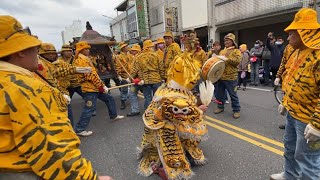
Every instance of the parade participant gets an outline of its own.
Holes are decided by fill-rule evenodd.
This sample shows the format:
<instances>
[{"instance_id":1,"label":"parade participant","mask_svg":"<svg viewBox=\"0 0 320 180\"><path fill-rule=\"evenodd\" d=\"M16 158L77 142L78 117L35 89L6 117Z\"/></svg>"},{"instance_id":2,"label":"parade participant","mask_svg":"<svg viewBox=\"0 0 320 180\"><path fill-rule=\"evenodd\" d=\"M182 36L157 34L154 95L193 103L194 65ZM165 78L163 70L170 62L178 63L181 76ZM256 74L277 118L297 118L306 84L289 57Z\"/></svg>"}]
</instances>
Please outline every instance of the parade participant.
<instances>
[{"instance_id":1,"label":"parade participant","mask_svg":"<svg viewBox=\"0 0 320 180\"><path fill-rule=\"evenodd\" d=\"M14 18L10 16L0 16L0 97L0 117L1 121L0 130L0 179L91 179L98 179L97 174L92 168L91 162L83 157L79 148L80 141L74 132L67 116L67 101L63 98L63 94L54 88L34 77L33 71L37 71L38 65L38 61L37 54L41 41L33 37L28 29L23 29L21 24ZM102 180L109 180L112 178L104 176L98 178Z\"/></svg>"},{"instance_id":2,"label":"parade participant","mask_svg":"<svg viewBox=\"0 0 320 180\"><path fill-rule=\"evenodd\" d=\"M240 117L240 105L238 96L236 90L238 70L238 66L241 60L241 53L239 49L237 49L237 45L235 41L235 35L231 33L229 33L224 37L224 41L225 49L222 50L219 54L225 62L226 63L224 72L221 78L217 83L217 100L218 100L223 103L217 105L218 108L214 111L215 114L222 113L224 110L224 106L226 95L226 91L227 91L231 99L232 106L233 112L233 117L236 119Z\"/></svg>"},{"instance_id":3,"label":"parade participant","mask_svg":"<svg viewBox=\"0 0 320 180\"><path fill-rule=\"evenodd\" d=\"M151 102L153 95L160 85L162 81L164 78L164 67L163 62L159 57L153 50L154 46L153 42L152 41L148 39L143 42L143 51L136 58L136 62L135 62L132 70L132 74L131 74L133 78L138 78L144 82L142 86L144 98L144 108L146 109L149 105Z\"/></svg>"},{"instance_id":4,"label":"parade participant","mask_svg":"<svg viewBox=\"0 0 320 180\"><path fill-rule=\"evenodd\" d=\"M200 62L201 66L204 64L207 59L207 57L206 53L202 48L200 45L199 41L196 45L196 51L194 53L194 58L198 60Z\"/></svg>"},{"instance_id":5,"label":"parade participant","mask_svg":"<svg viewBox=\"0 0 320 180\"><path fill-rule=\"evenodd\" d=\"M70 120L72 125L73 125L73 115L72 111L71 104L70 105L71 99L69 93L67 89L69 87L70 83L66 75L75 74L76 72L81 73L87 73L91 72L91 68L87 67L83 69L82 68L73 66L68 64L63 61L57 61L58 55L56 50L53 44L49 43L42 43L39 49L39 60L38 69L36 73L36 77L61 91L62 92L69 103L68 108L68 116Z\"/></svg>"},{"instance_id":6,"label":"parade participant","mask_svg":"<svg viewBox=\"0 0 320 180\"><path fill-rule=\"evenodd\" d=\"M117 56L115 64L117 75L118 73L118 78L120 82L120 85L124 85L131 81L128 76L130 60L127 54L128 52L128 45L124 42L120 42L119 45L118 45L121 51L119 55ZM120 89L120 94L121 104L120 109L125 109L126 105L125 103L127 99L128 95L128 87L124 87Z\"/></svg>"},{"instance_id":7,"label":"parade participant","mask_svg":"<svg viewBox=\"0 0 320 180\"><path fill-rule=\"evenodd\" d=\"M202 150L198 146L201 140L205 139L208 131L203 119L203 111L198 108L196 102L196 97L192 94L191 90L199 78L200 63L196 60L192 58L195 50L194 47L196 39L195 34L189 36L184 36L183 39L186 49L183 53L176 57L173 62L168 71L168 79L167 83L161 86L156 92L152 102L146 110L143 116L143 121L145 125L144 132L140 146L138 147L139 153L141 159L138 168L138 173L144 176L149 176L154 173L158 173L164 179L176 180L177 179L189 179L193 174L190 163L197 165L202 165L207 162ZM209 96L209 101L212 99Z\"/></svg>"},{"instance_id":8,"label":"parade participant","mask_svg":"<svg viewBox=\"0 0 320 180\"><path fill-rule=\"evenodd\" d=\"M208 58L207 59L211 58L213 56L219 55L221 48L220 42L219 41L215 41L213 44L210 52L208 52Z\"/></svg>"},{"instance_id":9,"label":"parade participant","mask_svg":"<svg viewBox=\"0 0 320 180\"><path fill-rule=\"evenodd\" d=\"M165 75L166 77L168 69L172 61L177 55L181 54L181 50L179 45L176 43L174 41L173 33L170 31L165 32L163 39L164 37L166 47L164 53L164 60L163 58L164 63Z\"/></svg>"},{"instance_id":10,"label":"parade participant","mask_svg":"<svg viewBox=\"0 0 320 180\"><path fill-rule=\"evenodd\" d=\"M80 118L78 122L75 127L75 132L80 136L89 136L94 133L91 131L87 131L86 129L89 124L93 112L95 111L96 107L97 98L104 102L108 109L110 119L114 120L123 119L124 116L117 115L116 105L113 97L108 94L108 89L103 82L99 77L89 57L90 50L90 46L87 42L81 41L76 44L76 52L74 64L80 67L88 67L86 66L92 67L92 72L88 74L82 74L77 76L80 82L85 102Z\"/></svg>"},{"instance_id":11,"label":"parade participant","mask_svg":"<svg viewBox=\"0 0 320 180\"><path fill-rule=\"evenodd\" d=\"M136 85L132 85L129 92L129 95L131 107L131 113L130 111L127 115L128 117L140 115L139 103L138 98L138 94L139 90L142 90L142 86L138 84ZM133 67L136 62L136 57L140 54L141 50L141 48L139 44L133 44L133 46L131 48L131 54L134 55L133 59L133 63L131 66ZM143 75L139 75L139 72L142 72L141 71L138 71L138 78L139 77ZM143 84L143 82L140 82L140 84Z\"/></svg>"},{"instance_id":12,"label":"parade participant","mask_svg":"<svg viewBox=\"0 0 320 180\"><path fill-rule=\"evenodd\" d=\"M70 45L64 44L66 45L62 45L61 51L61 55L58 59L59 64L64 64L61 62L64 62L68 64L73 65L74 59L72 47ZM67 89L69 92L70 97L72 98L72 97L75 92L81 96L82 96L82 92L80 84L78 81L77 75L73 74L74 75L68 75L68 79L70 83L70 84L67 88ZM62 77L61 79L63 79Z\"/></svg>"},{"instance_id":13,"label":"parade participant","mask_svg":"<svg viewBox=\"0 0 320 180\"><path fill-rule=\"evenodd\" d=\"M162 61L164 57L165 46L165 42L163 38L158 38L156 42L157 50L156 52L159 56Z\"/></svg>"},{"instance_id":14,"label":"parade participant","mask_svg":"<svg viewBox=\"0 0 320 180\"><path fill-rule=\"evenodd\" d=\"M272 180L297 179L320 179L320 110L319 100L320 90L320 37L319 31L320 25L317 20L317 12L309 8L303 8L297 12L293 21L285 30L289 35L288 38L289 43L295 50L286 62L285 71L282 76L282 88L284 92L283 105L287 111L286 123L284 139L284 147L285 145L284 156L285 161L283 173L270 175Z\"/></svg>"}]
</instances>

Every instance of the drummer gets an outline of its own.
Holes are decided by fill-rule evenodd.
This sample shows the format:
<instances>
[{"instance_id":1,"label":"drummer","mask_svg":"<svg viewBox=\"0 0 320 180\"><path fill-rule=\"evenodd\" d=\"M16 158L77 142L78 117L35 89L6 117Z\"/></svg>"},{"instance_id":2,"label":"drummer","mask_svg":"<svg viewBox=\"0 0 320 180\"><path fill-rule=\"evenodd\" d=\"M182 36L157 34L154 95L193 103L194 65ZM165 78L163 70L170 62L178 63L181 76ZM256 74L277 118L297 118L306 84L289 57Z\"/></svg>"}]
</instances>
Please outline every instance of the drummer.
<instances>
[{"instance_id":1,"label":"drummer","mask_svg":"<svg viewBox=\"0 0 320 180\"><path fill-rule=\"evenodd\" d=\"M229 33L224 37L224 41L225 49L222 50L219 54L221 57L225 62L225 69L220 79L217 83L217 100L223 103L217 105L217 109L213 112L216 114L222 113L224 110L225 99L226 95L226 90L230 96L232 104L233 113L233 117L236 119L240 117L240 105L238 96L236 90L237 78L238 70L238 66L241 60L241 53L235 41L235 35L231 33Z\"/></svg>"}]
</instances>

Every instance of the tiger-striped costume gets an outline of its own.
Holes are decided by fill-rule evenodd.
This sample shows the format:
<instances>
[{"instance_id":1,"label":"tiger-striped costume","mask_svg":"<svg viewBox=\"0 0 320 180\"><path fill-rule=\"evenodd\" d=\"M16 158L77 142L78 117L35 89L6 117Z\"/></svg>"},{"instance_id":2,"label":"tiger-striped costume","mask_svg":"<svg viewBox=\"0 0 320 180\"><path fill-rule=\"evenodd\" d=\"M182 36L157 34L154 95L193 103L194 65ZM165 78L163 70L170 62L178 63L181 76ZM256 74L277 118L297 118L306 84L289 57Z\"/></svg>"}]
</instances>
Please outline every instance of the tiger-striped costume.
<instances>
[{"instance_id":1,"label":"tiger-striped costume","mask_svg":"<svg viewBox=\"0 0 320 180\"><path fill-rule=\"evenodd\" d=\"M131 76L134 78L139 78L143 80L144 80L144 84L156 84L162 82L160 81L164 79L164 67L163 62L155 52L151 50L143 50L140 54L136 56L136 60L134 64L133 63L133 68L131 72Z\"/></svg>"},{"instance_id":2,"label":"tiger-striped costume","mask_svg":"<svg viewBox=\"0 0 320 180\"><path fill-rule=\"evenodd\" d=\"M202 111L196 106L196 99L189 90L174 89L162 85L156 92L154 99L145 112L143 118L145 126L145 130L140 147L138 148L141 159L138 170L140 174L147 176L152 175L152 165L157 165L162 164L169 179L190 178L193 174L189 162L184 153L185 151L189 153L197 165L198 164L205 164L206 160L202 151L198 146L199 142L205 138L207 133L207 129L203 119Z\"/></svg>"},{"instance_id":3,"label":"tiger-striped costume","mask_svg":"<svg viewBox=\"0 0 320 180\"><path fill-rule=\"evenodd\" d=\"M320 106L319 102L320 88L320 50L310 49L312 48L308 48L304 50L295 50L288 60L285 66L285 71L283 77L282 87L285 94L283 100L283 104L292 116L308 124L310 121L314 127L320 129Z\"/></svg>"},{"instance_id":4,"label":"tiger-striped costume","mask_svg":"<svg viewBox=\"0 0 320 180\"><path fill-rule=\"evenodd\" d=\"M79 53L74 62L74 65L77 67L90 67L92 68L92 72L87 74L78 74L78 79L81 85L83 93L84 92L97 92L99 91L99 87L103 87L104 85L103 81L102 81L97 73L95 68L92 63L88 57L80 53Z\"/></svg>"},{"instance_id":5,"label":"tiger-striped costume","mask_svg":"<svg viewBox=\"0 0 320 180\"><path fill-rule=\"evenodd\" d=\"M62 94L56 89L36 79L30 71L8 63L0 61L0 102L0 163L0 172L18 172L29 171L33 172L44 179L96 179L97 175L92 168L91 162L81 156L81 152L78 148L80 141L72 129L70 122L67 116L67 103Z\"/></svg>"}]
</instances>

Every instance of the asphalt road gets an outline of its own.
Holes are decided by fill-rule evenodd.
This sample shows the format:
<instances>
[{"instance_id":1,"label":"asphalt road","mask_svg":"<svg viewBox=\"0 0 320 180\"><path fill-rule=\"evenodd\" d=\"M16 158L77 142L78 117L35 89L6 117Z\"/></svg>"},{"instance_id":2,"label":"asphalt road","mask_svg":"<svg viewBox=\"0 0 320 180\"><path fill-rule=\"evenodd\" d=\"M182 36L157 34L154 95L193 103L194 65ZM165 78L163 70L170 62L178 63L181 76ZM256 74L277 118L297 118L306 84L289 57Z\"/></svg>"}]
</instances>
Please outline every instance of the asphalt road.
<instances>
[{"instance_id":1,"label":"asphalt road","mask_svg":"<svg viewBox=\"0 0 320 180\"><path fill-rule=\"evenodd\" d=\"M269 179L269 174L281 172L283 165L283 145L282 143L284 131L279 129L278 125L284 123L284 117L277 114L277 104L270 88L264 88L268 90L247 89L247 91L238 90L241 107L241 117L238 119L232 119L232 112L230 103L226 107L225 112L217 115L213 114L214 108L217 106L212 102L206 114L206 119L209 131L209 140L201 142L201 146L209 163L204 166L192 167L195 174L192 179L207 180L245 180ZM160 179L156 174L146 178L137 174L137 170L138 162L136 154L136 148L140 142L143 130L143 124L141 116L132 117L113 122L109 119L106 107L101 101L98 101L97 108L97 116L92 118L88 129L94 132L93 136L81 138L82 143L80 147L84 156L92 161L94 167L100 175L108 175L117 180ZM79 118L82 109L83 103L82 99L78 96L74 96L72 102L75 121ZM119 94L119 90L112 90L112 95L116 98L118 114L125 115L129 112L130 108L129 101L125 110L119 110L120 105ZM143 99L140 97L140 103L141 111L143 108Z\"/></svg>"}]
</instances>

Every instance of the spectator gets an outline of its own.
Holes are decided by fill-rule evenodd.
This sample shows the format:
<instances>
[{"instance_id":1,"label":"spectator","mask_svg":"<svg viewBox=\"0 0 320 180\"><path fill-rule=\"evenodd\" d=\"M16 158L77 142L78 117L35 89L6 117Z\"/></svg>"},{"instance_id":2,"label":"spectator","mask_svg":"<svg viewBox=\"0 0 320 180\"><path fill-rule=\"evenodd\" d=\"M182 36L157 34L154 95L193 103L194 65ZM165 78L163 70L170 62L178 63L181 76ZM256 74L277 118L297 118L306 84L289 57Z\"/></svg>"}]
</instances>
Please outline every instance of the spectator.
<instances>
[{"instance_id":1,"label":"spectator","mask_svg":"<svg viewBox=\"0 0 320 180\"><path fill-rule=\"evenodd\" d=\"M267 49L268 48L271 52L271 60L270 64L272 75L272 82L275 80L277 72L279 69L281 62L281 61L285 47L283 44L284 42L282 38L280 37L278 37L276 41L273 44L273 35L270 31L268 34L268 36L266 42Z\"/></svg>"},{"instance_id":2,"label":"spectator","mask_svg":"<svg viewBox=\"0 0 320 180\"><path fill-rule=\"evenodd\" d=\"M254 45L254 46L250 51L251 73L251 81L250 85L255 85L256 87L259 83L259 69L261 61L261 60L263 49L261 46L261 41L259 40L257 40Z\"/></svg>"},{"instance_id":3,"label":"spectator","mask_svg":"<svg viewBox=\"0 0 320 180\"><path fill-rule=\"evenodd\" d=\"M238 80L238 88L239 90L242 82L243 84L243 88L244 92L246 90L247 80L248 70L248 66L250 61L249 60L249 51L247 49L247 45L245 44L240 45L240 48L239 48L242 54L242 58L239 65Z\"/></svg>"},{"instance_id":4,"label":"spectator","mask_svg":"<svg viewBox=\"0 0 320 180\"><path fill-rule=\"evenodd\" d=\"M271 56L271 52L265 45L263 48L262 58L264 73L264 85L267 86L269 85L270 75L270 64Z\"/></svg>"}]
</instances>

